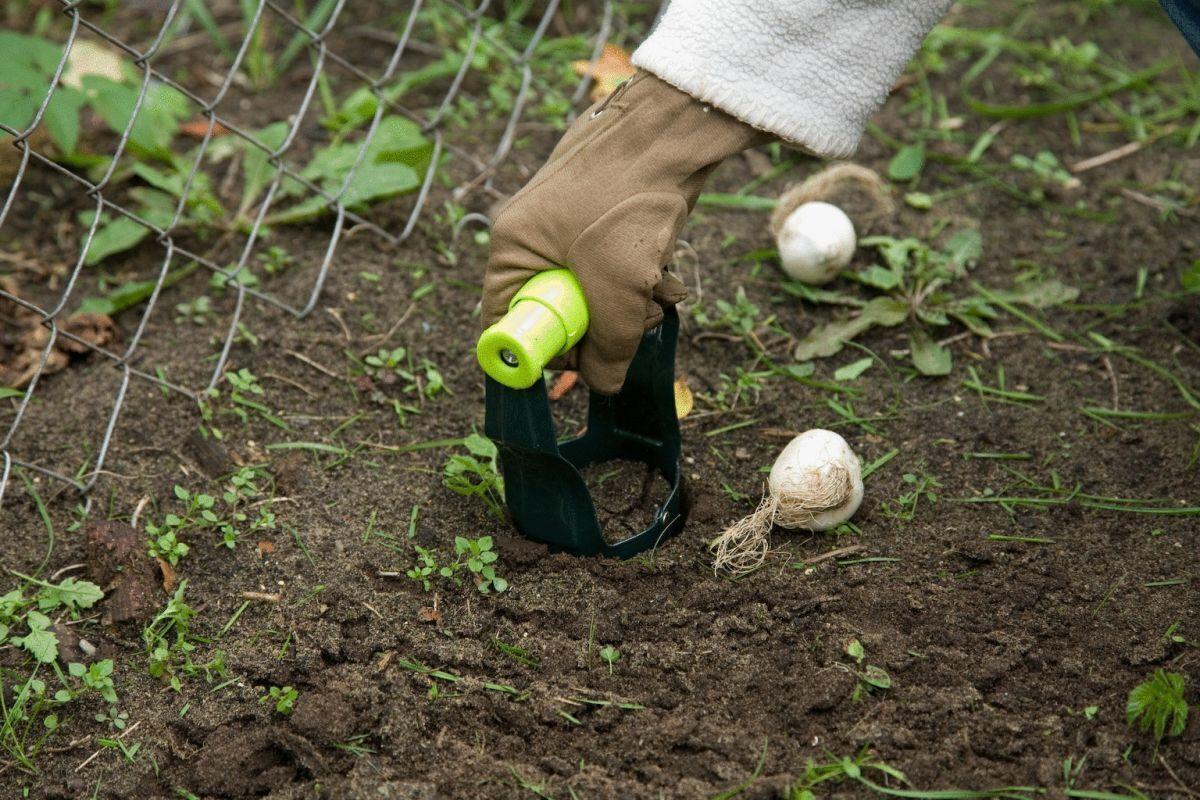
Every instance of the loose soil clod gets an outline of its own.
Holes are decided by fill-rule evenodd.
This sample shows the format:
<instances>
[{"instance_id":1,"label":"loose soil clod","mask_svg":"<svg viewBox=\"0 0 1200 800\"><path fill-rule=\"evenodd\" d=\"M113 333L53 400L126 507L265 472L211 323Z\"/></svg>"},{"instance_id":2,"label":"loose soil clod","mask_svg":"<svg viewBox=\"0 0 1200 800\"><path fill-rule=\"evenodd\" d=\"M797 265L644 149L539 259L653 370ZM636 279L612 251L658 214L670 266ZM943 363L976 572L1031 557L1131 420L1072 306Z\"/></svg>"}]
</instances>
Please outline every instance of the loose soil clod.
<instances>
[{"instance_id":1,"label":"loose soil clod","mask_svg":"<svg viewBox=\"0 0 1200 800\"><path fill-rule=\"evenodd\" d=\"M131 526L118 522L103 522L87 528L87 558L89 578L106 591L104 618L105 624L117 624L128 621L144 621L152 617L162 603L164 575L156 561L147 557L145 536Z\"/></svg>"}]
</instances>

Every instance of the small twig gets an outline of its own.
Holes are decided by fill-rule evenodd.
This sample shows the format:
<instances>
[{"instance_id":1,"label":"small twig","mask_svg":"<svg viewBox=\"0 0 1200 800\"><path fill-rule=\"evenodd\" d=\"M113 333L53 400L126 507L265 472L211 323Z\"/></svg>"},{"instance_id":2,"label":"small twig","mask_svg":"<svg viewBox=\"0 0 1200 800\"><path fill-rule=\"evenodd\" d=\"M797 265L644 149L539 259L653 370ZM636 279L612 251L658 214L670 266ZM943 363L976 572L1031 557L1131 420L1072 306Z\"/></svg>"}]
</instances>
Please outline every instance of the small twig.
<instances>
[{"instance_id":1,"label":"small twig","mask_svg":"<svg viewBox=\"0 0 1200 800\"><path fill-rule=\"evenodd\" d=\"M710 331L699 333L692 337L691 341L694 344L707 339L714 339L729 342L741 342L743 337L731 334Z\"/></svg>"},{"instance_id":2,"label":"small twig","mask_svg":"<svg viewBox=\"0 0 1200 800\"><path fill-rule=\"evenodd\" d=\"M343 239L348 239L353 237L363 230L377 230L378 227L368 222L362 222L354 225L346 229L342 236Z\"/></svg>"},{"instance_id":3,"label":"small twig","mask_svg":"<svg viewBox=\"0 0 1200 800\"><path fill-rule=\"evenodd\" d=\"M340 381L343 377L337 374L306 356L293 350L286 350L285 353L299 360L322 373Z\"/></svg>"},{"instance_id":4,"label":"small twig","mask_svg":"<svg viewBox=\"0 0 1200 800\"><path fill-rule=\"evenodd\" d=\"M230 164L218 187L218 195L223 198L231 200L235 197L234 193L234 185L242 164L245 151L239 149L234 157L230 159Z\"/></svg>"},{"instance_id":5,"label":"small twig","mask_svg":"<svg viewBox=\"0 0 1200 800\"><path fill-rule=\"evenodd\" d=\"M944 347L959 341L973 337L980 338L982 346L986 348L988 342L998 339L1032 334L1036 332L1029 330L1011 330L994 332L984 336L979 336L971 331L967 331L944 338L935 342L940 346ZM911 350L907 348L888 351L895 357L904 357L909 355Z\"/></svg>"},{"instance_id":6,"label":"small twig","mask_svg":"<svg viewBox=\"0 0 1200 800\"><path fill-rule=\"evenodd\" d=\"M364 357L370 354L372 348L377 347L389 341L395 333L408 319L415 309L415 302L410 304L408 308L392 327L386 333L377 336L367 337L363 340L373 344L359 353L359 357Z\"/></svg>"},{"instance_id":7,"label":"small twig","mask_svg":"<svg viewBox=\"0 0 1200 800\"><path fill-rule=\"evenodd\" d=\"M63 567L48 577L47 581L51 583L56 582L59 577L68 572L83 568L87 566L85 563L76 563Z\"/></svg>"},{"instance_id":8,"label":"small twig","mask_svg":"<svg viewBox=\"0 0 1200 800\"><path fill-rule=\"evenodd\" d=\"M1164 201L1146 195L1123 186L1120 190L1121 194L1134 201L1152 208L1162 213L1172 213L1180 216L1191 217L1197 216L1197 212L1193 209L1176 206Z\"/></svg>"},{"instance_id":9,"label":"small twig","mask_svg":"<svg viewBox=\"0 0 1200 800\"><path fill-rule=\"evenodd\" d=\"M164 56L170 54L175 55L200 46L211 46L212 42L211 33L206 30L198 30L193 33L178 37L161 49L160 53ZM241 33L243 29L243 24L241 20L221 26L217 29L221 34L227 36Z\"/></svg>"},{"instance_id":10,"label":"small twig","mask_svg":"<svg viewBox=\"0 0 1200 800\"><path fill-rule=\"evenodd\" d=\"M767 350L755 331L750 331L748 335L759 351L761 353L765 354Z\"/></svg>"},{"instance_id":11,"label":"small twig","mask_svg":"<svg viewBox=\"0 0 1200 800\"><path fill-rule=\"evenodd\" d=\"M302 384L284 376L270 372L266 372L262 377L270 378L289 385L300 390L310 397L316 397L317 394Z\"/></svg>"},{"instance_id":12,"label":"small twig","mask_svg":"<svg viewBox=\"0 0 1200 800\"><path fill-rule=\"evenodd\" d=\"M351 342L353 338L345 322L342 318L338 310L333 308L325 308L326 312L336 320L340 327L347 344Z\"/></svg>"},{"instance_id":13,"label":"small twig","mask_svg":"<svg viewBox=\"0 0 1200 800\"><path fill-rule=\"evenodd\" d=\"M1143 148L1144 142L1134 141L1093 157L1077 162L1069 166L1069 171L1074 174L1079 174L1095 168L1103 166L1138 152Z\"/></svg>"},{"instance_id":14,"label":"small twig","mask_svg":"<svg viewBox=\"0 0 1200 800\"><path fill-rule=\"evenodd\" d=\"M96 751L75 768L74 772L78 773L99 756L103 752L104 748L96 750ZM115 738L119 741L122 740L140 726L141 722L140 720L127 728Z\"/></svg>"},{"instance_id":15,"label":"small twig","mask_svg":"<svg viewBox=\"0 0 1200 800\"><path fill-rule=\"evenodd\" d=\"M362 600L362 605L373 613L382 620L384 618L382 614L377 610L369 604Z\"/></svg>"},{"instance_id":16,"label":"small twig","mask_svg":"<svg viewBox=\"0 0 1200 800\"><path fill-rule=\"evenodd\" d=\"M1117 377L1109 358L1106 354L1102 359L1106 369L1110 382L1112 390L1112 409L1115 411L1119 410L1119 391Z\"/></svg>"},{"instance_id":17,"label":"small twig","mask_svg":"<svg viewBox=\"0 0 1200 800\"><path fill-rule=\"evenodd\" d=\"M240 596L244 599L275 603L280 602L282 598L280 594L276 593L268 593L252 591L243 591Z\"/></svg>"},{"instance_id":18,"label":"small twig","mask_svg":"<svg viewBox=\"0 0 1200 800\"><path fill-rule=\"evenodd\" d=\"M139 501L131 517L130 526L136 529L142 512L151 499L148 495L144 495Z\"/></svg>"},{"instance_id":19,"label":"small twig","mask_svg":"<svg viewBox=\"0 0 1200 800\"><path fill-rule=\"evenodd\" d=\"M1182 791L1192 797L1197 797L1197 794L1184 783L1178 776L1165 760L1161 753L1157 753L1157 758L1164 768Z\"/></svg>"},{"instance_id":20,"label":"small twig","mask_svg":"<svg viewBox=\"0 0 1200 800\"><path fill-rule=\"evenodd\" d=\"M350 28L345 32L350 35L359 36L387 44L395 45L401 41L401 36L391 31L378 29L370 25L361 25ZM408 41L406 45L408 50L427 55L441 56L444 52L431 42L427 43L413 39Z\"/></svg>"},{"instance_id":21,"label":"small twig","mask_svg":"<svg viewBox=\"0 0 1200 800\"><path fill-rule=\"evenodd\" d=\"M1129 572L1123 572L1121 576L1116 580L1107 593L1096 606L1093 610L1091 617L1095 618L1102 609L1110 600L1123 583Z\"/></svg>"},{"instance_id":22,"label":"small twig","mask_svg":"<svg viewBox=\"0 0 1200 800\"><path fill-rule=\"evenodd\" d=\"M1151 197L1143 193L1130 189L1127 187L1122 187L1120 191L1122 195L1138 203L1152 208L1160 212L1166 211L1169 207L1160 200Z\"/></svg>"},{"instance_id":23,"label":"small twig","mask_svg":"<svg viewBox=\"0 0 1200 800\"><path fill-rule=\"evenodd\" d=\"M45 748L39 751L42 755L60 754L71 751L80 745L86 742L89 737L80 737L68 743L67 745L49 748ZM11 768L20 763L16 761L11 761L0 768L0 777Z\"/></svg>"},{"instance_id":24,"label":"small twig","mask_svg":"<svg viewBox=\"0 0 1200 800\"><path fill-rule=\"evenodd\" d=\"M823 561L840 557L845 555L849 555L866 549L864 545L852 545L830 551L809 559L802 559L806 565L812 565Z\"/></svg>"},{"instance_id":25,"label":"small twig","mask_svg":"<svg viewBox=\"0 0 1200 800\"><path fill-rule=\"evenodd\" d=\"M1085 346L1062 342L1046 342L1044 345L1051 349L1070 352L1091 352L1091 349Z\"/></svg>"},{"instance_id":26,"label":"small twig","mask_svg":"<svg viewBox=\"0 0 1200 800\"><path fill-rule=\"evenodd\" d=\"M297 502L294 498L283 496L276 496L262 499L250 504L247 508L253 509L263 505L285 502Z\"/></svg>"}]
</instances>

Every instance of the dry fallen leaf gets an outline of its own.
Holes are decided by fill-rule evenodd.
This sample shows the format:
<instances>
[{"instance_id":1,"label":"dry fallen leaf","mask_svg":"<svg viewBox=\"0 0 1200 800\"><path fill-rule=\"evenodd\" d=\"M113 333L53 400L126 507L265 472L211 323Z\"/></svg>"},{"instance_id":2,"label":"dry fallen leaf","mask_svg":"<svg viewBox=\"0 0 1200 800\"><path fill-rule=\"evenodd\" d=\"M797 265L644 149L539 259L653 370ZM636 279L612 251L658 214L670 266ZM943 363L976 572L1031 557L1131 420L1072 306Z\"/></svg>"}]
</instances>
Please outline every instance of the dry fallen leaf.
<instances>
[{"instance_id":1,"label":"dry fallen leaf","mask_svg":"<svg viewBox=\"0 0 1200 800\"><path fill-rule=\"evenodd\" d=\"M440 620L440 613L436 608L430 607L421 607L418 612L418 616L421 622L428 623L432 623L437 624Z\"/></svg>"},{"instance_id":2,"label":"dry fallen leaf","mask_svg":"<svg viewBox=\"0 0 1200 800\"><path fill-rule=\"evenodd\" d=\"M263 555L273 553L275 548L272 541L264 539L258 542L257 547L260 555Z\"/></svg>"},{"instance_id":3,"label":"dry fallen leaf","mask_svg":"<svg viewBox=\"0 0 1200 800\"><path fill-rule=\"evenodd\" d=\"M0 297L0 319L8 325L15 325L26 326L30 323L37 324L38 320L38 315L26 306L4 297ZM21 288L15 277L8 275L0 275L0 290L14 297L22 297Z\"/></svg>"},{"instance_id":4,"label":"dry fallen leaf","mask_svg":"<svg viewBox=\"0 0 1200 800\"><path fill-rule=\"evenodd\" d=\"M208 133L210 121L204 117L184 123L178 129L180 134L193 138L199 139L203 139ZM230 132L228 128L219 122L213 123L212 137L214 138L226 135Z\"/></svg>"},{"instance_id":5,"label":"dry fallen leaf","mask_svg":"<svg viewBox=\"0 0 1200 800\"><path fill-rule=\"evenodd\" d=\"M630 53L619 46L609 43L604 46L600 56L594 64L590 61L584 60L572 62L572 69L581 77L589 76L595 81L590 95L593 102L599 101L612 93L625 80L633 76L636 71L630 60Z\"/></svg>"},{"instance_id":6,"label":"dry fallen leaf","mask_svg":"<svg viewBox=\"0 0 1200 800\"><path fill-rule=\"evenodd\" d=\"M551 401L557 401L567 393L576 383L578 379L578 372L567 370L561 373L550 390L548 396Z\"/></svg>"},{"instance_id":7,"label":"dry fallen leaf","mask_svg":"<svg viewBox=\"0 0 1200 800\"><path fill-rule=\"evenodd\" d=\"M60 331L74 337L60 336L56 341L56 346L70 353L84 354L93 348L105 347L117 338L117 331L114 321L107 315L99 313L76 313L60 323Z\"/></svg>"},{"instance_id":8,"label":"dry fallen leaf","mask_svg":"<svg viewBox=\"0 0 1200 800\"><path fill-rule=\"evenodd\" d=\"M681 419L685 417L693 410L694 402L693 394L688 385L684 376L680 376L674 383L674 396L677 418Z\"/></svg>"},{"instance_id":9,"label":"dry fallen leaf","mask_svg":"<svg viewBox=\"0 0 1200 800\"><path fill-rule=\"evenodd\" d=\"M50 327L42 323L41 318L27 307L6 298L0 298L0 387L22 389L39 373L48 375L65 369L69 363L69 354L84 355L92 349L104 347L119 338L116 325L108 315L95 313L79 313L58 321L58 334L54 340L54 346L46 353L51 335ZM14 297L21 297L20 287L12 276L1 276L0 289Z\"/></svg>"},{"instance_id":10,"label":"dry fallen leaf","mask_svg":"<svg viewBox=\"0 0 1200 800\"><path fill-rule=\"evenodd\" d=\"M0 362L0 386L15 389L24 389L39 371L43 374L52 374L65 369L69 362L68 354L56 348L51 350L43 365L44 341L41 345L22 348L3 356ZM36 330L46 330L40 327Z\"/></svg>"},{"instance_id":11,"label":"dry fallen leaf","mask_svg":"<svg viewBox=\"0 0 1200 800\"><path fill-rule=\"evenodd\" d=\"M162 585L165 592L169 593L173 591L177 581L176 574L173 567L165 560L161 558L156 558L162 577Z\"/></svg>"}]
</instances>

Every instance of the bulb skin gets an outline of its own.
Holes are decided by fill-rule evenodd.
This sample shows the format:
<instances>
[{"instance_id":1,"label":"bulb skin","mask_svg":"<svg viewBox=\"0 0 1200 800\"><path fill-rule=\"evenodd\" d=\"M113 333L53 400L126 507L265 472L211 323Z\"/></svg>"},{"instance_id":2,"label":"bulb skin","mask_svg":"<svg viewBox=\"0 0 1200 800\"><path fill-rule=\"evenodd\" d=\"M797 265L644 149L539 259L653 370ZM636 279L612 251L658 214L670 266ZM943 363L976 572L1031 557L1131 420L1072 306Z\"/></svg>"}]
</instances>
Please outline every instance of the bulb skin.
<instances>
[{"instance_id":1,"label":"bulb skin","mask_svg":"<svg viewBox=\"0 0 1200 800\"><path fill-rule=\"evenodd\" d=\"M820 285L830 282L851 262L856 246L856 234L853 223L841 209L829 203L813 201L801 205L788 216L777 235L777 245L784 272L792 279L811 285Z\"/></svg>"},{"instance_id":2,"label":"bulb skin","mask_svg":"<svg viewBox=\"0 0 1200 800\"><path fill-rule=\"evenodd\" d=\"M822 429L813 429L796 436L778 456L769 475L769 489L778 506L774 522L786 528L801 528L813 531L829 530L849 520L861 505L864 491L860 461L843 437L834 432Z\"/></svg>"}]
</instances>

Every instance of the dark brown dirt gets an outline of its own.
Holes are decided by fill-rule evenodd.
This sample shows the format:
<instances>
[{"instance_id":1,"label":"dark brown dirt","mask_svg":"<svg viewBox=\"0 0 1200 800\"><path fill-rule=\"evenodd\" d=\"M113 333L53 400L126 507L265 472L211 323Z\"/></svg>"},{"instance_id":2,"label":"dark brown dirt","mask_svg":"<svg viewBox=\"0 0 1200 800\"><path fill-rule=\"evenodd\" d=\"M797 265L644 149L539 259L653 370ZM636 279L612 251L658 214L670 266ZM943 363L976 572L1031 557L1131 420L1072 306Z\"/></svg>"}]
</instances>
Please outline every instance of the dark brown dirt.
<instances>
[{"instance_id":1,"label":"dark brown dirt","mask_svg":"<svg viewBox=\"0 0 1200 800\"><path fill-rule=\"evenodd\" d=\"M874 331L861 342L884 359L837 397L871 426L847 425L818 387L776 378L728 412L702 400L754 357L742 343L702 337L686 311L678 361L700 401L684 423L685 470L696 495L686 532L644 557L622 562L551 554L440 483L449 447L396 451L397 446L454 438L482 428L482 381L470 352L485 248L463 243L454 262L437 255L446 226L431 221L395 250L357 234L342 242L319 309L303 321L251 303L245 321L260 341L234 345L230 366L251 368L266 389L262 401L289 430L218 403L219 451L195 441L195 404L132 380L89 516L127 522L142 496L155 499L142 516L178 511L172 486L216 492L222 464L260 464L274 474L277 528L244 533L231 551L213 534L194 535L182 564L198 663L223 655L226 676L183 675L179 693L149 675L140 629L74 626L116 660L115 685L141 751L132 763L96 742L116 732L92 719L102 704L78 700L37 758L39 774L21 772L0 752L0 797L403 798L713 797L757 775L740 797L776 798L814 761L871 750L922 789L1030 786L1064 797L1064 761L1071 759L1074 789L1184 799L1200 789L1199 518L1134 514L1072 504L1005 509L971 498L1026 494L1054 480L1092 495L1162 500L1180 508L1199 505L1196 414L1172 382L1118 353L1102 355L1027 333L1010 317L995 323L1002 337L954 341L955 370L947 379L912 379L888 353L908 346L902 329ZM1200 386L1196 296L1178 293L1180 272L1200 255L1195 205L1169 217L1120 191L1171 182L1200 187L1198 153L1162 141L1087 175L1068 203L1111 215L1110 221L1028 204L985 183L926 214L903 205L877 232L932 237L946 220L978 224L986 249L974 278L1000 289L1036 268L1082 290L1079 302L1046 315L1059 332L1101 334L1169 368L1186 386ZM868 479L855 537L776 533L767 567L737 582L713 575L705 543L758 501L766 467L794 432L813 427L838 429L868 464L895 449L899 453ZM699 209L684 234L701 262L682 274L706 301L733 298L737 287L794 337L837 313L782 294L770 263L756 272L740 257L771 245L764 215ZM71 473L102 438L122 373L90 356L44 381L11 447ZM391 407L360 387L344 352L378 348L427 277L414 277L413 264L427 268L436 285L389 340L435 362L455 395L426 400L402 427ZM1040 4L1024 36L1085 36L1138 68L1157 61L1176 38L1151 5L1119 5L1081 28L1074 4ZM138 367L193 385L205 381L235 298L213 293L213 318L198 331L160 312L148 323ZM1005 126L988 152L996 163L1049 148L1069 163L1124 145L1127 135L1087 112L1079 145L1062 117ZM1125 725L1124 699L1158 667L1185 674L1194 714L1182 736L1158 746ZM493 536L509 591L482 596L470 582L436 581L428 593L407 577L417 543L451 562L458 536ZM31 497L12 481L0 512L0 564L28 575L47 555L48 537ZM87 542L68 489L30 473L55 526L47 572L85 560ZM275 231L273 241L298 257L294 271L265 279L271 291L304 293L328 233L315 226ZM29 247L60 282L78 243L56 240L48 223L1 229L6 250ZM557 133L532 124L496 185L511 191L542 161ZM990 381L1002 365L1010 387L1045 396L1045 402L1013 406L963 388L968 365ZM853 700L856 681L844 648L854 638L893 684ZM910 521L887 511L921 471L942 484ZM922 120L900 94L875 121L888 136L902 137ZM153 274L160 255L150 247L107 269L110 279ZM734 158L713 177L712 191L734 192L753 176L753 163ZM931 157L918 190L963 186L967 178ZM1012 17L1012 4L973 7L957 20L984 29ZM51 180L28 177L41 206L79 209ZM583 421L581 386L559 402L560 430L573 433ZM1166 419L1094 421L1079 408L1162 412ZM895 150L869 137L856 160L882 172ZM930 81L958 113L959 62ZM291 716L260 701L274 685L300 690ZM774 195L819 166L805 161L755 192ZM168 291L163 309L207 291L199 275ZM282 442L326 442L352 453L272 449ZM862 355L855 350L818 364L817 381ZM0 661L8 683L24 660L4 647ZM803 563L852 544L864 550L804 568ZM870 796L860 785L821 785L838 797ZM961 153L961 141L930 141L931 152ZM380 221L398 225L403 208L385 204ZM996 85L998 99L1022 97L1022 87ZM968 130L981 135L992 122L966 116ZM767 338L773 356L787 364L787 347ZM610 667L598 654L609 645L622 654ZM475 195L470 210L485 210L493 198ZM136 316L116 320L127 341ZM1144 299L1133 301L1144 268Z\"/></svg>"},{"instance_id":2,"label":"dark brown dirt","mask_svg":"<svg viewBox=\"0 0 1200 800\"><path fill-rule=\"evenodd\" d=\"M618 460L591 466L582 473L589 488L605 540L611 543L618 542L644 530L652 524L670 489L666 479L656 470L640 462Z\"/></svg>"}]
</instances>

